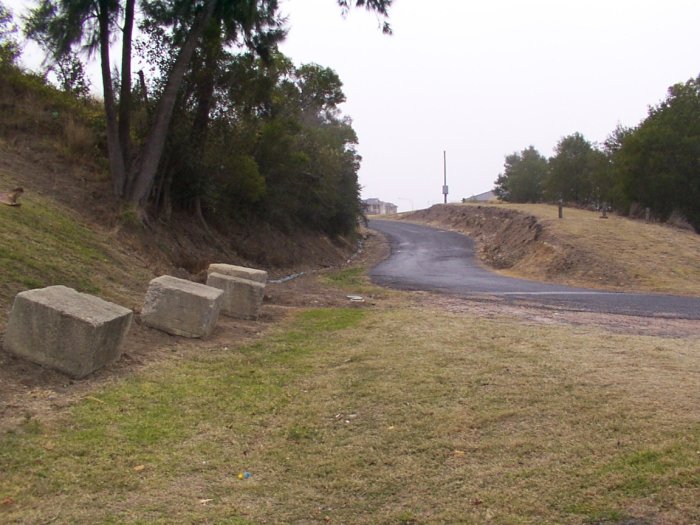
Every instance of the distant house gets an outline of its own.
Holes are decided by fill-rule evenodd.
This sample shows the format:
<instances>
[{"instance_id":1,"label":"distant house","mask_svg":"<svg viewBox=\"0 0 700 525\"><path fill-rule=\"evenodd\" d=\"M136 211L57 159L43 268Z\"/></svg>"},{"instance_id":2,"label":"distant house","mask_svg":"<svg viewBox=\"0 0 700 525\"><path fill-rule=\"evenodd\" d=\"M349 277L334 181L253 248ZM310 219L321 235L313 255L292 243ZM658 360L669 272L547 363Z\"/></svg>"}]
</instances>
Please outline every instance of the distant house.
<instances>
[{"instance_id":1,"label":"distant house","mask_svg":"<svg viewBox=\"0 0 700 525\"><path fill-rule=\"evenodd\" d=\"M472 197L462 199L462 203L469 202L483 202L495 200L497 199L497 195L493 191L489 191L484 193L470 196Z\"/></svg>"},{"instance_id":2,"label":"distant house","mask_svg":"<svg viewBox=\"0 0 700 525\"><path fill-rule=\"evenodd\" d=\"M364 211L366 215L378 215L393 214L397 213L398 209L396 205L392 203L384 202L376 198L370 198L362 201Z\"/></svg>"}]
</instances>

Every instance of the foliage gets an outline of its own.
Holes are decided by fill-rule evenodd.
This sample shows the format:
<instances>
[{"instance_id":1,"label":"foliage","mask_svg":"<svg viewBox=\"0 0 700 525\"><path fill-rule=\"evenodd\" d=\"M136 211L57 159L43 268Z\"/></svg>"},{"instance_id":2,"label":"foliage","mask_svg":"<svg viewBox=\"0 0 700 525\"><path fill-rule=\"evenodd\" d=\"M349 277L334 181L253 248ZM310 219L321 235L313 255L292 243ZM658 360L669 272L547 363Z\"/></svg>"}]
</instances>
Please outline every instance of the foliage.
<instances>
[{"instance_id":1,"label":"foliage","mask_svg":"<svg viewBox=\"0 0 700 525\"><path fill-rule=\"evenodd\" d=\"M31 13L25 31L28 36L38 41L51 57L65 91L82 95L87 89L78 50L101 54L108 153L115 194L139 210L149 203L151 211L167 217L174 206L191 210L201 218L221 223L257 216L283 227L305 224L333 235L353 231L360 211L357 177L359 158L353 146L357 140L349 120L341 116L338 106L345 100L340 80L334 70L311 64L296 68L276 50L276 45L285 35L276 0L185 2L143 2L137 12L132 1L66 3L58 0L41 0ZM141 71L138 88L131 88L131 31L135 22L145 36L135 43L140 56L146 58L148 77ZM111 71L109 42L119 33L122 39L121 81L116 82ZM362 6L385 18L392 0L338 2L343 9Z\"/></svg>"},{"instance_id":2,"label":"foliage","mask_svg":"<svg viewBox=\"0 0 700 525\"><path fill-rule=\"evenodd\" d=\"M90 87L91 83L87 77L84 64L76 53L70 53L57 58L53 67L54 72L56 76L58 85L61 90L80 98L88 98L90 95Z\"/></svg>"},{"instance_id":3,"label":"foliage","mask_svg":"<svg viewBox=\"0 0 700 525\"><path fill-rule=\"evenodd\" d=\"M275 50L264 60L251 53L235 54L223 53L206 65L207 76L201 75L199 70L188 73L174 113L174 122L166 147L166 162L162 165L157 178L157 205L167 213L170 206L194 210L206 219L220 224L253 217L270 222L284 230L299 227L318 230L331 235L346 234L355 230L357 217L361 214L357 176L359 157L354 149L357 139L349 120L342 116L338 107L345 99L339 77L333 70L312 63L295 68L287 58Z\"/></svg>"},{"instance_id":4,"label":"foliage","mask_svg":"<svg viewBox=\"0 0 700 525\"><path fill-rule=\"evenodd\" d=\"M543 185L547 177L548 167L547 159L536 150L533 145L520 152L506 156L504 173L500 174L496 182L495 194L502 200L510 202L538 202L542 200Z\"/></svg>"},{"instance_id":5,"label":"foliage","mask_svg":"<svg viewBox=\"0 0 700 525\"><path fill-rule=\"evenodd\" d=\"M502 200L517 202L556 201L561 200L583 206L596 206L607 205L624 214L634 213L635 209L649 208L658 219L691 225L696 231L700 231L700 114L700 77L670 87L666 99L656 106L650 108L647 118L635 128L628 128L618 125L606 139L600 150L578 133L563 137L556 146L555 154L549 161L547 175L543 180L534 174L542 171L541 161L537 170L525 162L527 152L534 157L538 153L532 148L506 157L505 172L496 179L496 192Z\"/></svg>"},{"instance_id":6,"label":"foliage","mask_svg":"<svg viewBox=\"0 0 700 525\"><path fill-rule=\"evenodd\" d=\"M295 68L275 48L286 34L276 0L227 0L142 2L137 11L134 0L64 2L60 0L40 0L28 19L26 34L41 43L53 60L67 91L81 92L82 65L74 53L81 50L99 54L102 70L108 153L115 195L145 213L145 206L167 217L174 205L193 210L199 218L225 221L232 216L240 218L258 215L283 227L304 223L331 234L352 232L361 212L356 174L360 159L353 147L357 140L348 119L343 118L338 107L345 100L340 80L333 70L312 64ZM138 87L132 89L131 66L132 31L135 23L144 36L133 44L147 62L148 79L142 70ZM386 20L392 0L337 0L343 12L353 7L366 8ZM115 82L110 61L110 43L118 34L121 39L121 78ZM385 21L383 31L391 32Z\"/></svg>"},{"instance_id":7,"label":"foliage","mask_svg":"<svg viewBox=\"0 0 700 525\"><path fill-rule=\"evenodd\" d=\"M613 156L615 168L622 187L629 200L649 208L661 219L668 219L674 211L678 211L688 219L695 229L700 231L700 136L700 77L669 87L667 98L657 106L650 108L648 116L640 125L626 136Z\"/></svg>"},{"instance_id":8,"label":"foliage","mask_svg":"<svg viewBox=\"0 0 700 525\"><path fill-rule=\"evenodd\" d=\"M555 155L549 161L550 172L546 185L546 195L552 200L560 200L584 205L595 202L598 191L594 183L594 178L603 168L605 160L604 155L593 147L580 133L575 133L561 139L555 149Z\"/></svg>"},{"instance_id":9,"label":"foliage","mask_svg":"<svg viewBox=\"0 0 700 525\"><path fill-rule=\"evenodd\" d=\"M0 1L0 70L4 69L9 66L14 65L20 53L19 45L14 35L16 34L17 28L14 21L12 12Z\"/></svg>"}]
</instances>

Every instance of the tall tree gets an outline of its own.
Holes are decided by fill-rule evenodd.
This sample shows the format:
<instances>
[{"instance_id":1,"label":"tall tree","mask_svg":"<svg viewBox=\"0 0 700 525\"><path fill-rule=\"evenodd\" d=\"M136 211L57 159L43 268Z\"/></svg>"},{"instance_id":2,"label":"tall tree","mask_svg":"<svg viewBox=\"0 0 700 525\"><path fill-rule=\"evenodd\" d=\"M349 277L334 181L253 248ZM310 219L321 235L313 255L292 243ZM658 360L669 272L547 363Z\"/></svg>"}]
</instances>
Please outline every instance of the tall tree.
<instances>
[{"instance_id":1,"label":"tall tree","mask_svg":"<svg viewBox=\"0 0 700 525\"><path fill-rule=\"evenodd\" d=\"M615 160L625 140L633 130L622 125L618 124L614 130L610 133L603 143L601 152L603 156L599 163L599 168L593 175L593 185L600 201L606 203L619 211L626 212L629 206L629 200L623 187L615 164Z\"/></svg>"},{"instance_id":2,"label":"tall tree","mask_svg":"<svg viewBox=\"0 0 700 525\"><path fill-rule=\"evenodd\" d=\"M151 192L166 143L167 134L178 94L193 57L207 29L214 20L218 21L226 36L221 42L230 45L241 41L253 49L264 47L257 36L263 26L278 22L275 17L278 0L210 0L188 1L182 0L142 1L142 11L152 17L154 25L171 23L178 47L175 58L164 82L151 123L143 144L138 154L132 153L130 141L131 73L131 43L135 12L133 0L41 0L30 16L27 34L50 43L55 57L61 56L73 47L83 45L92 50L99 48L102 74L110 166L115 194L143 212ZM121 31L122 51L119 114L112 86L111 67L109 52L112 35ZM336 0L344 11L353 6L366 8L386 19L392 0ZM384 32L391 32L385 20L383 27Z\"/></svg>"},{"instance_id":3,"label":"tall tree","mask_svg":"<svg viewBox=\"0 0 700 525\"><path fill-rule=\"evenodd\" d=\"M20 52L18 44L15 35L17 28L13 18L12 12L0 1L0 67L13 65L18 57Z\"/></svg>"},{"instance_id":4,"label":"tall tree","mask_svg":"<svg viewBox=\"0 0 700 525\"><path fill-rule=\"evenodd\" d=\"M547 159L538 152L532 145L520 153L516 152L505 157L504 173L500 174L496 182L495 193L500 199L510 202L538 202L542 200L543 194L543 184L547 175L548 166Z\"/></svg>"},{"instance_id":5,"label":"tall tree","mask_svg":"<svg viewBox=\"0 0 700 525\"><path fill-rule=\"evenodd\" d=\"M561 139L555 149L555 156L549 159L549 174L546 184L546 194L549 199L554 200L562 199L566 201L584 205L588 204L596 200L596 194L593 182L594 174L601 169L602 155L578 132Z\"/></svg>"},{"instance_id":6,"label":"tall tree","mask_svg":"<svg viewBox=\"0 0 700 525\"><path fill-rule=\"evenodd\" d=\"M118 27L120 4L117 0L42 0L31 12L25 28L26 35L38 41L45 49L50 50L53 60L60 60L71 54L74 47L84 48L90 55L99 50L103 90L103 98L106 120L108 155L114 191L116 195L123 197L127 176L127 168L120 139L117 105L113 87L110 58L111 33ZM126 35L131 35L131 28L123 27ZM130 45L124 46L124 53L130 52ZM122 79L122 84L130 84L130 79ZM123 100L121 104L128 105L128 100ZM123 74L130 73L128 68Z\"/></svg>"},{"instance_id":7,"label":"tall tree","mask_svg":"<svg viewBox=\"0 0 700 525\"><path fill-rule=\"evenodd\" d=\"M660 218L667 219L674 210L682 213L699 232L700 230L700 152L700 77L670 87L666 99L656 106L650 108L647 118L635 129L626 135L614 157L614 166L626 194L630 201L652 209Z\"/></svg>"}]
</instances>

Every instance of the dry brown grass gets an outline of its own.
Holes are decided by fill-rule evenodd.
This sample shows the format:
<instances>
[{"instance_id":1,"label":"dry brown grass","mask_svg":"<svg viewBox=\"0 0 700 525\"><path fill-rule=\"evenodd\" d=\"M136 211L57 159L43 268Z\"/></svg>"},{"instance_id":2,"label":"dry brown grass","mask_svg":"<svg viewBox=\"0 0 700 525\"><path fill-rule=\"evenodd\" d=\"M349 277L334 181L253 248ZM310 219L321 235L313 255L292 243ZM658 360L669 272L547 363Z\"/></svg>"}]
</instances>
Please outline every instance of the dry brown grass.
<instances>
[{"instance_id":1,"label":"dry brown grass","mask_svg":"<svg viewBox=\"0 0 700 525\"><path fill-rule=\"evenodd\" d=\"M615 523L637 518L639 523L693 523L700 519L700 338L633 337L583 327L547 326L504 316L490 320L468 312L452 313L392 298L391 308L310 311L265 340L234 352L212 347L191 359L147 371L143 377L94 393L57 428L29 420L24 430L0 440L0 458L5 475L0 481L0 498L11 498L0 510L6 522L143 523ZM238 480L239 471L252 472L250 480Z\"/></svg>"},{"instance_id":2,"label":"dry brown grass","mask_svg":"<svg viewBox=\"0 0 700 525\"><path fill-rule=\"evenodd\" d=\"M64 146L66 150L66 155L74 159L83 160L83 159L90 160L97 154L95 133L84 124L78 121L72 116L68 116L63 123L63 130Z\"/></svg>"},{"instance_id":3,"label":"dry brown grass","mask_svg":"<svg viewBox=\"0 0 700 525\"><path fill-rule=\"evenodd\" d=\"M512 204L501 203L489 205L517 210L536 216L541 224L558 238L584 252L590 253L603 262L608 260L613 270L625 272L627 282L625 287L643 291L700 296L700 236L692 232L661 224L647 223L610 214L608 219L601 219L598 212L569 208L564 208L564 218L559 221L556 206L540 204ZM519 266L513 274L529 277L537 274L537 260L533 260L529 269L526 264ZM574 284L593 286L599 285L595 278L587 280L585 275L578 275Z\"/></svg>"}]
</instances>

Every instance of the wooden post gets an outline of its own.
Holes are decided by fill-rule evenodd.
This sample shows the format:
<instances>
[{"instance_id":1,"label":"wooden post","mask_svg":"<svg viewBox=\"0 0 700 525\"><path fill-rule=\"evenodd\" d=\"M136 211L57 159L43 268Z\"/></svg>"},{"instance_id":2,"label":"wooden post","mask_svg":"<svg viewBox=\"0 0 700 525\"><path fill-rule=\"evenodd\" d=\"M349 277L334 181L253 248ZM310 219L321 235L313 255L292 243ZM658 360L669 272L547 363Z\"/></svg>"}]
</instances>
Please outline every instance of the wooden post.
<instances>
[{"instance_id":1,"label":"wooden post","mask_svg":"<svg viewBox=\"0 0 700 525\"><path fill-rule=\"evenodd\" d=\"M563 218L563 202L560 200L558 204L558 218L561 219Z\"/></svg>"},{"instance_id":2,"label":"wooden post","mask_svg":"<svg viewBox=\"0 0 700 525\"><path fill-rule=\"evenodd\" d=\"M650 209L648 206L645 210L645 222L649 223L650 221Z\"/></svg>"}]
</instances>

